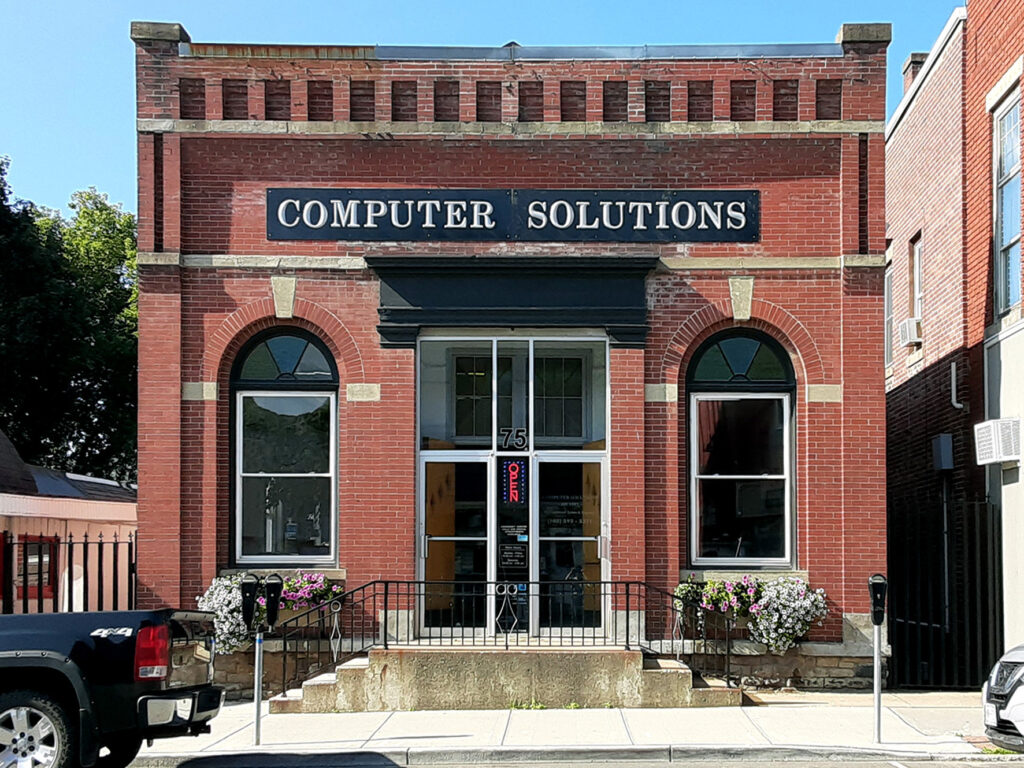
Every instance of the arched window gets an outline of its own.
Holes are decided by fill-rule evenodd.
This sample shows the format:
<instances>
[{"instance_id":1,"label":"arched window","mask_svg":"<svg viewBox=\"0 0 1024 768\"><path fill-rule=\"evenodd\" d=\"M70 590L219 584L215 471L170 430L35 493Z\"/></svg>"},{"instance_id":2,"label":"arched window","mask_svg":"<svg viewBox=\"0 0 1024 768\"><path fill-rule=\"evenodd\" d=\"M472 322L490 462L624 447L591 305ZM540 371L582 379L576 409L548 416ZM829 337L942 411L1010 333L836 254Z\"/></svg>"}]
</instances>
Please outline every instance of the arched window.
<instances>
[{"instance_id":1,"label":"arched window","mask_svg":"<svg viewBox=\"0 0 1024 768\"><path fill-rule=\"evenodd\" d=\"M329 350L319 339L297 328L278 328L258 335L248 342L235 361L231 379L234 409L234 457L235 561L240 564L265 563L304 565L335 562L337 477L337 407L338 373Z\"/></svg>"},{"instance_id":2,"label":"arched window","mask_svg":"<svg viewBox=\"0 0 1024 768\"><path fill-rule=\"evenodd\" d=\"M715 335L703 343L694 356L688 370L690 469L690 559L694 566L775 566L792 564L793 516L792 508L793 442L792 416L795 379L789 356L776 341L765 334L747 329L734 329Z\"/></svg>"}]
</instances>

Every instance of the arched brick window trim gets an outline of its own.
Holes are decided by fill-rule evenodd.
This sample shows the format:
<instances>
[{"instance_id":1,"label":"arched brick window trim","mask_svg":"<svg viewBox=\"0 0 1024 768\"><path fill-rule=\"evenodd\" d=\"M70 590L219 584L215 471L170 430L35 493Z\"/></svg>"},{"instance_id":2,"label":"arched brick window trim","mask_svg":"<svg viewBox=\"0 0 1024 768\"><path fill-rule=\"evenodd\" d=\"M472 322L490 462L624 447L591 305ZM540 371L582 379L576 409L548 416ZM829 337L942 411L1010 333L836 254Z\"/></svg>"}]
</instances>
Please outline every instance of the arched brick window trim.
<instances>
[{"instance_id":1,"label":"arched brick window trim","mask_svg":"<svg viewBox=\"0 0 1024 768\"><path fill-rule=\"evenodd\" d=\"M825 383L823 362L814 340L804 326L793 316L777 305L755 299L751 306L751 321L737 321L732 318L732 310L730 302L719 302L703 307L678 328L668 345L662 360L660 383L685 383L684 373L690 358L703 341L717 332L733 327L747 327L762 331L778 341L789 354L796 374L798 385Z\"/></svg>"},{"instance_id":2,"label":"arched brick window trim","mask_svg":"<svg viewBox=\"0 0 1024 768\"><path fill-rule=\"evenodd\" d=\"M364 382L364 369L361 355L354 338L339 318L322 306L296 297L292 318L284 319L276 317L273 300L266 298L243 306L228 316L211 335L203 360L203 381L216 380L222 388L227 386L231 367L239 350L256 333L271 328L291 325L308 331L321 339L334 357L342 383Z\"/></svg>"}]
</instances>

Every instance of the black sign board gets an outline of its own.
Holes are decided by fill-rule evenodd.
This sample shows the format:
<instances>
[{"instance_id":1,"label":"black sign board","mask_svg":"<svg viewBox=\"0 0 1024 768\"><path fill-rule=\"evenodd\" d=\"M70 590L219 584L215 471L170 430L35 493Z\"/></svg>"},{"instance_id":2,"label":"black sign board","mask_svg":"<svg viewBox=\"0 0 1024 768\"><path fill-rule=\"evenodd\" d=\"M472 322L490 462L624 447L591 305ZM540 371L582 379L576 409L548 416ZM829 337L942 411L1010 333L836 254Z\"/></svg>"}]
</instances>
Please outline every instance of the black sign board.
<instances>
[{"instance_id":1,"label":"black sign board","mask_svg":"<svg viewBox=\"0 0 1024 768\"><path fill-rule=\"evenodd\" d=\"M760 237L760 196L756 190L505 190L341 189L271 188L267 190L267 237L271 240L420 241L673 242L757 242Z\"/></svg>"}]
</instances>

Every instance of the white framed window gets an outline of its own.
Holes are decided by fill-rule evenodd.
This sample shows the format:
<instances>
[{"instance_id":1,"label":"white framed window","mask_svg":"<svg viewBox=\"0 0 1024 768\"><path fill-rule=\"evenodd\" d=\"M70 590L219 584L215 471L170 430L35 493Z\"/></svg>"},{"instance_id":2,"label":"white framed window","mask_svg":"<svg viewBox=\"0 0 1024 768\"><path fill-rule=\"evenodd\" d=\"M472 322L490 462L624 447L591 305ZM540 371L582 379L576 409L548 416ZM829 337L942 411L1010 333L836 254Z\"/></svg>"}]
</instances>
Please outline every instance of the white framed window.
<instances>
[{"instance_id":1,"label":"white framed window","mask_svg":"<svg viewBox=\"0 0 1024 768\"><path fill-rule=\"evenodd\" d=\"M887 265L884 276L884 296L883 300L884 310L884 363L886 367L891 366L893 362L893 335L894 331L893 312L892 289L892 272L891 265Z\"/></svg>"},{"instance_id":2,"label":"white framed window","mask_svg":"<svg viewBox=\"0 0 1024 768\"><path fill-rule=\"evenodd\" d=\"M234 560L239 564L327 565L336 562L337 512L337 422L337 374L326 348L317 339L295 329L263 335L249 344L240 356L232 378L234 426Z\"/></svg>"},{"instance_id":3,"label":"white framed window","mask_svg":"<svg viewBox=\"0 0 1024 768\"><path fill-rule=\"evenodd\" d=\"M1020 94L1015 92L993 114L993 145L994 151L993 166L994 188L993 199L994 266L995 300L997 314L1001 314L1021 301L1021 256L1020 249L1021 215L1020 114Z\"/></svg>"},{"instance_id":4,"label":"white framed window","mask_svg":"<svg viewBox=\"0 0 1024 768\"><path fill-rule=\"evenodd\" d=\"M923 277L923 242L920 233L910 242L909 275L909 285L910 289L909 304L909 316L919 319L923 317L924 296Z\"/></svg>"},{"instance_id":5,"label":"white framed window","mask_svg":"<svg viewBox=\"0 0 1024 768\"><path fill-rule=\"evenodd\" d=\"M690 555L693 566L785 566L793 563L794 545L792 399L795 382L790 361L779 345L763 334L744 330L724 332L706 342L695 356L687 377L689 396Z\"/></svg>"},{"instance_id":6,"label":"white framed window","mask_svg":"<svg viewBox=\"0 0 1024 768\"><path fill-rule=\"evenodd\" d=\"M495 355L472 339L442 340L427 337L421 346L419 378L420 396L420 448L427 450L481 450L492 446L506 450L514 442L522 450L528 434L532 446L537 449L596 450L605 437L604 419L606 374L605 349L595 342L536 339L534 343L514 337L500 339Z\"/></svg>"}]
</instances>

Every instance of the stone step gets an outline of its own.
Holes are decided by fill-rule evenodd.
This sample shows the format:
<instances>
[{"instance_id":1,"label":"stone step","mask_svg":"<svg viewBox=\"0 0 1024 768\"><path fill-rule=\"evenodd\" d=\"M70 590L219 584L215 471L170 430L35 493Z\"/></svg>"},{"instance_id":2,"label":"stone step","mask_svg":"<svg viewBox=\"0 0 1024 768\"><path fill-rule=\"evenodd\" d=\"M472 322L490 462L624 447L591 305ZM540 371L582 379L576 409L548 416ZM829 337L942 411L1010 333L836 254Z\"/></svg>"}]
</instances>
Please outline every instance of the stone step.
<instances>
[{"instance_id":1,"label":"stone step","mask_svg":"<svg viewBox=\"0 0 1024 768\"><path fill-rule=\"evenodd\" d=\"M659 708L690 706L693 675L690 669L684 664L674 659L666 658L646 657L643 662L643 669L641 681L641 706Z\"/></svg>"},{"instance_id":2,"label":"stone step","mask_svg":"<svg viewBox=\"0 0 1024 768\"><path fill-rule=\"evenodd\" d=\"M639 652L616 649L567 649L562 654L550 648L513 650L450 648L370 650L368 655L349 659L332 671L306 681L300 691L292 691L271 701L271 712L314 712L463 709L491 709L541 704L547 707L646 707L739 706L743 694L718 682L701 680L683 663L672 658L644 658Z\"/></svg>"},{"instance_id":3,"label":"stone step","mask_svg":"<svg viewBox=\"0 0 1024 768\"><path fill-rule=\"evenodd\" d=\"M284 693L276 695L269 700L269 714L293 714L303 712L303 693L302 689L289 689Z\"/></svg>"},{"instance_id":4,"label":"stone step","mask_svg":"<svg viewBox=\"0 0 1024 768\"><path fill-rule=\"evenodd\" d=\"M703 678L696 676L690 695L690 707L713 707L742 706L743 694L742 689L735 687L729 687L724 680L715 678Z\"/></svg>"},{"instance_id":5,"label":"stone step","mask_svg":"<svg viewBox=\"0 0 1024 768\"><path fill-rule=\"evenodd\" d=\"M322 674L304 682L302 686L302 711L309 713L333 712L335 708L337 677L336 672Z\"/></svg>"}]
</instances>

